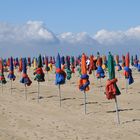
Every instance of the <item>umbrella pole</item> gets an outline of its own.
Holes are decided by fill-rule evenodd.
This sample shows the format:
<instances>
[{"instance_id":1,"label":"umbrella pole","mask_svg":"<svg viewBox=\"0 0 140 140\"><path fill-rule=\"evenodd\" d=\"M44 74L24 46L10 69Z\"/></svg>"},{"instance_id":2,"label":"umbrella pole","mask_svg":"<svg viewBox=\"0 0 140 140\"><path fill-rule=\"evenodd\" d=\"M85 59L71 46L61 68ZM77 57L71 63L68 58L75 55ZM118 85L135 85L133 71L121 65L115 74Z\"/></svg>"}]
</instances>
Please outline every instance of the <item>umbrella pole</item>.
<instances>
[{"instance_id":1,"label":"umbrella pole","mask_svg":"<svg viewBox=\"0 0 140 140\"><path fill-rule=\"evenodd\" d=\"M126 92L127 94L128 86L128 79L126 79Z\"/></svg>"},{"instance_id":2,"label":"umbrella pole","mask_svg":"<svg viewBox=\"0 0 140 140\"><path fill-rule=\"evenodd\" d=\"M3 92L3 84L1 80L1 84L2 94Z\"/></svg>"},{"instance_id":3,"label":"umbrella pole","mask_svg":"<svg viewBox=\"0 0 140 140\"><path fill-rule=\"evenodd\" d=\"M47 70L47 73L48 81L49 83L49 74Z\"/></svg>"},{"instance_id":4,"label":"umbrella pole","mask_svg":"<svg viewBox=\"0 0 140 140\"><path fill-rule=\"evenodd\" d=\"M84 105L85 109L84 107L85 111L85 115L87 111L86 106L86 92L84 90Z\"/></svg>"},{"instance_id":5,"label":"umbrella pole","mask_svg":"<svg viewBox=\"0 0 140 140\"><path fill-rule=\"evenodd\" d=\"M61 106L61 94L60 85L59 83L58 89L59 87L59 91L60 103L60 108Z\"/></svg>"},{"instance_id":6,"label":"umbrella pole","mask_svg":"<svg viewBox=\"0 0 140 140\"><path fill-rule=\"evenodd\" d=\"M38 104L39 102L39 95L40 87L39 89L40 85L38 81Z\"/></svg>"},{"instance_id":7,"label":"umbrella pole","mask_svg":"<svg viewBox=\"0 0 140 140\"><path fill-rule=\"evenodd\" d=\"M11 80L11 95L12 93L12 78Z\"/></svg>"},{"instance_id":8,"label":"umbrella pole","mask_svg":"<svg viewBox=\"0 0 140 140\"><path fill-rule=\"evenodd\" d=\"M27 101L27 88L25 83L25 98Z\"/></svg>"},{"instance_id":9,"label":"umbrella pole","mask_svg":"<svg viewBox=\"0 0 140 140\"><path fill-rule=\"evenodd\" d=\"M120 121L118 108L117 97L115 95L115 105L116 111L117 123L120 124Z\"/></svg>"},{"instance_id":10,"label":"umbrella pole","mask_svg":"<svg viewBox=\"0 0 140 140\"><path fill-rule=\"evenodd\" d=\"M101 93L101 77L100 79L100 95Z\"/></svg>"}]
</instances>

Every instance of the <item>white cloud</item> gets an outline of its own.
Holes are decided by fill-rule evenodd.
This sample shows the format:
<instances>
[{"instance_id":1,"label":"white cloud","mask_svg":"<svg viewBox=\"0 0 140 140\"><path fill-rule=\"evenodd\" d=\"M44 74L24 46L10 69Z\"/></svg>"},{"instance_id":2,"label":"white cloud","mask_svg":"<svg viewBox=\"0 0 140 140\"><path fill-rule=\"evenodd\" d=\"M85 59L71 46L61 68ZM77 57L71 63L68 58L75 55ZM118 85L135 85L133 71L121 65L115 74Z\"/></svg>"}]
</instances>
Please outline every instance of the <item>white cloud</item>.
<instances>
[{"instance_id":1,"label":"white cloud","mask_svg":"<svg viewBox=\"0 0 140 140\"><path fill-rule=\"evenodd\" d=\"M57 53L58 51L67 54L78 54L84 52L91 54L89 53L96 53L97 51L101 51L102 53L106 53L109 51L111 51L115 53L120 53L129 51L132 53L138 53L140 48L140 26L134 27L129 29L125 31L110 31L103 29L99 31L93 36L92 36L85 32L75 33L69 32L65 32L57 35L50 31L43 22L39 21L28 21L28 22L22 25L12 25L8 23L0 23L0 56L17 55L35 55L39 53L45 53L49 55L53 55Z\"/></svg>"},{"instance_id":2,"label":"white cloud","mask_svg":"<svg viewBox=\"0 0 140 140\"><path fill-rule=\"evenodd\" d=\"M97 44L96 40L93 39L89 34L85 32L75 33L75 34L71 32L63 32L65 33L60 33L62 34L58 35L58 37L61 42L65 42L75 44L79 43L77 44L89 45L93 45Z\"/></svg>"}]
</instances>

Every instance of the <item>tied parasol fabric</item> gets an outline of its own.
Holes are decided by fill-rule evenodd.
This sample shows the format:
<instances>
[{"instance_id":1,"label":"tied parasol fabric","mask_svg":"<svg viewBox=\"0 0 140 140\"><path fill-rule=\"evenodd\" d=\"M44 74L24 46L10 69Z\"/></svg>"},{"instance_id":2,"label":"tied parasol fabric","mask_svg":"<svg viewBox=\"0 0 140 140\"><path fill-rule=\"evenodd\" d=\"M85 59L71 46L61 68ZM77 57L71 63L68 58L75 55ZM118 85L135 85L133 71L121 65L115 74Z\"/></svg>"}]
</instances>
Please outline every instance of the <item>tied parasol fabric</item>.
<instances>
[{"instance_id":1,"label":"tied parasol fabric","mask_svg":"<svg viewBox=\"0 0 140 140\"><path fill-rule=\"evenodd\" d=\"M129 53L127 53L125 61L126 65L124 68L124 75L127 80L128 78L128 81L129 85L133 83L134 81L132 75L132 71L129 67L130 60L129 59Z\"/></svg>"},{"instance_id":2,"label":"tied parasol fabric","mask_svg":"<svg viewBox=\"0 0 140 140\"><path fill-rule=\"evenodd\" d=\"M121 65L119 63L119 55L116 55L116 69L117 71L121 71L122 69Z\"/></svg>"},{"instance_id":3,"label":"tied parasol fabric","mask_svg":"<svg viewBox=\"0 0 140 140\"><path fill-rule=\"evenodd\" d=\"M4 84L8 83L7 82L4 76L3 65L3 61L0 57L0 83Z\"/></svg>"},{"instance_id":4,"label":"tied parasol fabric","mask_svg":"<svg viewBox=\"0 0 140 140\"><path fill-rule=\"evenodd\" d=\"M35 70L34 75L36 75L34 80L37 80L39 82L44 82L45 81L44 77L45 77L44 73L42 69L43 65L42 64L42 60L41 55L39 55L38 60L38 68Z\"/></svg>"},{"instance_id":5,"label":"tied parasol fabric","mask_svg":"<svg viewBox=\"0 0 140 140\"><path fill-rule=\"evenodd\" d=\"M132 55L131 58L131 66L134 66L134 60Z\"/></svg>"},{"instance_id":6,"label":"tied parasol fabric","mask_svg":"<svg viewBox=\"0 0 140 140\"><path fill-rule=\"evenodd\" d=\"M136 54L135 56L134 63L134 67L138 67L138 58Z\"/></svg>"},{"instance_id":7,"label":"tied parasol fabric","mask_svg":"<svg viewBox=\"0 0 140 140\"><path fill-rule=\"evenodd\" d=\"M43 55L42 60L42 64L45 65L45 57Z\"/></svg>"},{"instance_id":8,"label":"tied parasol fabric","mask_svg":"<svg viewBox=\"0 0 140 140\"><path fill-rule=\"evenodd\" d=\"M90 61L89 70L89 74L92 74L93 69L94 71L94 66L93 55L90 55Z\"/></svg>"},{"instance_id":9,"label":"tied parasol fabric","mask_svg":"<svg viewBox=\"0 0 140 140\"><path fill-rule=\"evenodd\" d=\"M82 54L81 63L81 75L79 83L79 89L82 91L88 91L89 89L90 81L89 80L89 76L87 74L86 61L86 55L84 54Z\"/></svg>"},{"instance_id":10,"label":"tied parasol fabric","mask_svg":"<svg viewBox=\"0 0 140 140\"><path fill-rule=\"evenodd\" d=\"M122 68L126 67L125 66L125 57L126 56L122 55Z\"/></svg>"},{"instance_id":11,"label":"tied parasol fabric","mask_svg":"<svg viewBox=\"0 0 140 140\"><path fill-rule=\"evenodd\" d=\"M61 68L64 72L65 68L65 57L63 55L61 58Z\"/></svg>"},{"instance_id":12,"label":"tied parasol fabric","mask_svg":"<svg viewBox=\"0 0 140 140\"><path fill-rule=\"evenodd\" d=\"M50 69L48 65L48 58L49 57L45 56L45 71L48 71L46 72L50 71Z\"/></svg>"},{"instance_id":13,"label":"tied parasol fabric","mask_svg":"<svg viewBox=\"0 0 140 140\"><path fill-rule=\"evenodd\" d=\"M15 62L15 67L19 66L19 62L18 57L16 57Z\"/></svg>"},{"instance_id":14,"label":"tied parasol fabric","mask_svg":"<svg viewBox=\"0 0 140 140\"><path fill-rule=\"evenodd\" d=\"M140 64L138 64L138 72L140 72Z\"/></svg>"},{"instance_id":15,"label":"tied parasol fabric","mask_svg":"<svg viewBox=\"0 0 140 140\"><path fill-rule=\"evenodd\" d=\"M20 58L19 63L19 70L17 71L22 72L22 58Z\"/></svg>"},{"instance_id":16,"label":"tied parasol fabric","mask_svg":"<svg viewBox=\"0 0 140 140\"><path fill-rule=\"evenodd\" d=\"M27 66L25 58L22 59L23 67L22 73L23 71L22 76L22 77L20 81L20 83L26 84L24 85L27 86L25 85L30 86L32 82L28 76L27 71Z\"/></svg>"},{"instance_id":17,"label":"tied parasol fabric","mask_svg":"<svg viewBox=\"0 0 140 140\"><path fill-rule=\"evenodd\" d=\"M10 68L8 76L9 79L14 81L16 77L14 74L14 67L13 62L13 58L11 56L10 61Z\"/></svg>"},{"instance_id":18,"label":"tied parasol fabric","mask_svg":"<svg viewBox=\"0 0 140 140\"><path fill-rule=\"evenodd\" d=\"M70 59L71 67L71 69L72 73L75 73L75 60L73 55Z\"/></svg>"},{"instance_id":19,"label":"tied parasol fabric","mask_svg":"<svg viewBox=\"0 0 140 140\"><path fill-rule=\"evenodd\" d=\"M106 83L105 93L108 100L109 99L114 99L116 95L120 95L121 94L116 84L117 80L115 77L115 73L114 62L113 57L109 52L108 59L108 66L109 78Z\"/></svg>"},{"instance_id":20,"label":"tied parasol fabric","mask_svg":"<svg viewBox=\"0 0 140 140\"><path fill-rule=\"evenodd\" d=\"M107 60L105 55L103 56L102 57L103 62L102 67L104 71L107 67Z\"/></svg>"},{"instance_id":21,"label":"tied parasol fabric","mask_svg":"<svg viewBox=\"0 0 140 140\"><path fill-rule=\"evenodd\" d=\"M36 70L37 68L37 60L38 59L34 58L33 63L33 69Z\"/></svg>"},{"instance_id":22,"label":"tied parasol fabric","mask_svg":"<svg viewBox=\"0 0 140 140\"><path fill-rule=\"evenodd\" d=\"M70 57L68 55L66 58L66 70L67 76L67 80L70 80L71 78L72 70L71 72L70 65Z\"/></svg>"},{"instance_id":23,"label":"tied parasol fabric","mask_svg":"<svg viewBox=\"0 0 140 140\"><path fill-rule=\"evenodd\" d=\"M104 78L105 76L104 71L102 67L102 58L98 56L97 60L97 64L96 77L99 78Z\"/></svg>"},{"instance_id":24,"label":"tied parasol fabric","mask_svg":"<svg viewBox=\"0 0 140 140\"><path fill-rule=\"evenodd\" d=\"M28 57L28 66L31 67L31 59L32 58Z\"/></svg>"},{"instance_id":25,"label":"tied parasol fabric","mask_svg":"<svg viewBox=\"0 0 140 140\"><path fill-rule=\"evenodd\" d=\"M65 83L66 74L61 68L61 62L59 52L56 59L56 78L55 83L56 85L60 85Z\"/></svg>"},{"instance_id":26,"label":"tied parasol fabric","mask_svg":"<svg viewBox=\"0 0 140 140\"><path fill-rule=\"evenodd\" d=\"M4 72L8 72L9 71L7 65L7 60L5 58L3 61L3 68Z\"/></svg>"}]
</instances>

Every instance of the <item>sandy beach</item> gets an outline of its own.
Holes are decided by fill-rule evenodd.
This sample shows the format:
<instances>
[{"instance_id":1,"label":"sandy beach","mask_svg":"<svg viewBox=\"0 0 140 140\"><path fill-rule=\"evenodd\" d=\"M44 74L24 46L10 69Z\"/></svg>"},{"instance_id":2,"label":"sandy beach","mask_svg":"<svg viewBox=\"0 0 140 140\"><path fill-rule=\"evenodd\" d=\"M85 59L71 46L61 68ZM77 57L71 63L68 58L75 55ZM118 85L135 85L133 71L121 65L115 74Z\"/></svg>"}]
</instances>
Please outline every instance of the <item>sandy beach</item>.
<instances>
[{"instance_id":1,"label":"sandy beach","mask_svg":"<svg viewBox=\"0 0 140 140\"><path fill-rule=\"evenodd\" d=\"M132 85L128 87L128 90L126 94L124 76L122 75L123 71L121 71L117 84L121 92L121 95L117 97L119 106L120 124L117 124L116 118L115 105L114 100L107 100L104 93L105 88L105 84L107 77L101 80L101 90L100 87L100 82L93 75L90 75L90 91L87 92L87 113L85 116L84 109L84 94L78 88L78 79L79 81L78 73L72 75L72 79L70 81L66 81L66 84L61 86L61 93L62 97L61 106L60 108L60 102L58 90L58 86L55 85L55 75L53 72L49 72L49 79L46 74L45 82L40 83L40 95L39 104L37 99L38 83L32 79L34 79L33 71L31 69L28 73L32 81L33 82L31 86L27 87L27 101L25 97L24 85L20 83L20 75L15 69L16 76L16 80L12 82L12 93L11 95L10 82L7 78L7 84L3 85L3 92L0 85L0 140L139 140L140 138L140 85L139 87L140 79L139 80L140 75L137 71L133 71L133 76L135 81ZM118 77L118 72L115 76ZM5 78L7 75L5 72Z\"/></svg>"}]
</instances>

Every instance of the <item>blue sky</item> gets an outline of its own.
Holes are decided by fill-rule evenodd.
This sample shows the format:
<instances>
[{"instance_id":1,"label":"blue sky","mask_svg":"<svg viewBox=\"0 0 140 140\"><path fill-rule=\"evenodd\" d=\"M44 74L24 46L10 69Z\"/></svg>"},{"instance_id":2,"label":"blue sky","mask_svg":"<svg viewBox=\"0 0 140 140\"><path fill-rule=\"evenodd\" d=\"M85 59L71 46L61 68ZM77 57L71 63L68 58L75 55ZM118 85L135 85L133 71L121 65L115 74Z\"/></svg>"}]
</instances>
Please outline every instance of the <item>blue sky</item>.
<instances>
[{"instance_id":1,"label":"blue sky","mask_svg":"<svg viewBox=\"0 0 140 140\"><path fill-rule=\"evenodd\" d=\"M56 33L66 32L70 31L71 32L75 32L75 33L84 31L89 33L90 34L95 34L98 30L102 29L113 30L113 31L120 30L125 30L131 27L139 26L140 22L140 0L0 0L0 21L3 22L7 22L17 24L22 24L29 20L32 20L43 21L49 29Z\"/></svg>"},{"instance_id":2,"label":"blue sky","mask_svg":"<svg viewBox=\"0 0 140 140\"><path fill-rule=\"evenodd\" d=\"M140 53L140 0L0 0L0 56L17 55L37 55L40 53L44 53L48 55L55 55L59 52L66 54L76 55L85 52L89 54L99 51L106 54L110 51L115 54L117 53L120 54L127 53L128 51L132 54Z\"/></svg>"}]
</instances>

